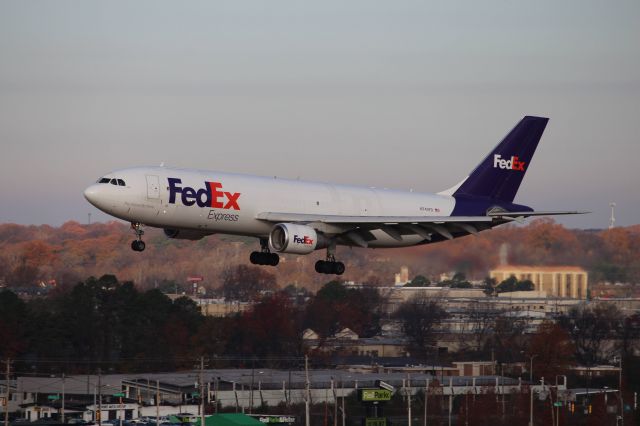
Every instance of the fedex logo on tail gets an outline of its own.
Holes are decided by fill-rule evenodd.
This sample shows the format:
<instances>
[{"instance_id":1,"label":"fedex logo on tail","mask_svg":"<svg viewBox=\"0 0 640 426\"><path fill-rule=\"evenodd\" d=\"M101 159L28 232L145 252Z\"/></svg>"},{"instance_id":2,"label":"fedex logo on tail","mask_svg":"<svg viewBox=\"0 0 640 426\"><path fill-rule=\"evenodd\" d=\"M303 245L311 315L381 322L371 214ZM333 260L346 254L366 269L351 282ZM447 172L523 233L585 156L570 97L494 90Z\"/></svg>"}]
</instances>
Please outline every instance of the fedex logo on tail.
<instances>
[{"instance_id":1,"label":"fedex logo on tail","mask_svg":"<svg viewBox=\"0 0 640 426\"><path fill-rule=\"evenodd\" d=\"M301 236L295 235L293 237L293 242L297 244L312 245L313 243L313 239L312 239L307 236L299 237Z\"/></svg>"},{"instance_id":2,"label":"fedex logo on tail","mask_svg":"<svg viewBox=\"0 0 640 426\"><path fill-rule=\"evenodd\" d=\"M519 160L519 156L513 156L508 160L503 159L500 154L494 154L493 168L497 168L510 170L525 171L525 162Z\"/></svg>"},{"instance_id":3,"label":"fedex logo on tail","mask_svg":"<svg viewBox=\"0 0 640 426\"><path fill-rule=\"evenodd\" d=\"M193 188L185 186L185 187L180 186L182 182L180 178L168 178L169 188L169 203L174 204L179 193L182 204L186 206L191 206L196 204L200 207L206 207L222 209L240 210L238 202L241 193L235 192L235 193L223 191L221 182L204 182L205 187L197 190Z\"/></svg>"}]
</instances>

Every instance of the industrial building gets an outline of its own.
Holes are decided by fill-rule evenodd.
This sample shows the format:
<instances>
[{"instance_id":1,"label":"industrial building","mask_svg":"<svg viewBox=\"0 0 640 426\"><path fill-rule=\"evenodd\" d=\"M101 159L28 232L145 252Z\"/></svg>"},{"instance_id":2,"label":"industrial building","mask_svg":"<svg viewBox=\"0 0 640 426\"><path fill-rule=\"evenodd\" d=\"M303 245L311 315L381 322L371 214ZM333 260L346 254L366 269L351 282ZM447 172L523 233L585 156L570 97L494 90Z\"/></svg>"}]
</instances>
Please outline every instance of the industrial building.
<instances>
[{"instance_id":1,"label":"industrial building","mask_svg":"<svg viewBox=\"0 0 640 426\"><path fill-rule=\"evenodd\" d=\"M587 299L588 295L588 274L584 269L574 266L529 266L501 265L489 272L489 276L495 279L498 284L510 277L514 277L519 280L530 280L534 285L534 290L553 297L581 299Z\"/></svg>"}]
</instances>

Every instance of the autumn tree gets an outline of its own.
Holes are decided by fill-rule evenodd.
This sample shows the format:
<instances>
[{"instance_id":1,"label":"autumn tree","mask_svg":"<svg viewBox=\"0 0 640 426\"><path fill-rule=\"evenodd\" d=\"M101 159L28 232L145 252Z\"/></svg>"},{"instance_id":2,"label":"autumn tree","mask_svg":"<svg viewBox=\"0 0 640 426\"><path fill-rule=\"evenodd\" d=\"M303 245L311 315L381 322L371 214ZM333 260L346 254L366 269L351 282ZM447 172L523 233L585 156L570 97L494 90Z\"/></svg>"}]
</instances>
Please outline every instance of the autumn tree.
<instances>
[{"instance_id":1,"label":"autumn tree","mask_svg":"<svg viewBox=\"0 0 640 426\"><path fill-rule=\"evenodd\" d=\"M573 361L575 348L569 334L562 326L550 321L544 321L540 325L531 339L528 350L526 351L527 357L534 357L535 366L534 371L538 377L554 378L556 375L565 374Z\"/></svg>"},{"instance_id":2,"label":"autumn tree","mask_svg":"<svg viewBox=\"0 0 640 426\"><path fill-rule=\"evenodd\" d=\"M271 273L262 268L256 266L239 265L226 269L223 273L223 284L221 290L224 297L229 300L244 301L250 301L258 299L261 294L265 291L274 291L277 287L275 276Z\"/></svg>"},{"instance_id":3,"label":"autumn tree","mask_svg":"<svg viewBox=\"0 0 640 426\"><path fill-rule=\"evenodd\" d=\"M521 249L526 251L526 256L529 264L537 264L552 263L559 264L573 263L572 258L575 258L575 254L580 252L579 242L576 235L559 224L555 223L553 219L547 218L540 218L532 221L524 234L523 242Z\"/></svg>"},{"instance_id":4,"label":"autumn tree","mask_svg":"<svg viewBox=\"0 0 640 426\"><path fill-rule=\"evenodd\" d=\"M233 331L240 334L239 346L244 354L261 357L286 356L300 356L302 349L302 323L300 319L301 314L284 292L278 292L264 297L248 311L241 315L238 322L238 328Z\"/></svg>"}]
</instances>

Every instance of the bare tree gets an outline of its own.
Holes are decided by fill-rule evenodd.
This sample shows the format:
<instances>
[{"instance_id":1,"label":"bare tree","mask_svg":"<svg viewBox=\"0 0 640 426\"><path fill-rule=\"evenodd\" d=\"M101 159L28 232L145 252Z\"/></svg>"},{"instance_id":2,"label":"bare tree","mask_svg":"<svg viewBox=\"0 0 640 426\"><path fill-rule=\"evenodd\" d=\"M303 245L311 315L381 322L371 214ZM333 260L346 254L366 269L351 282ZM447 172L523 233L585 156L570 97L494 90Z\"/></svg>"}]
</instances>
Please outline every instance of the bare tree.
<instances>
[{"instance_id":1,"label":"bare tree","mask_svg":"<svg viewBox=\"0 0 640 426\"><path fill-rule=\"evenodd\" d=\"M623 317L619 309L613 304L600 303L592 307L573 308L566 317L561 318L560 323L570 334L576 348L576 356L579 361L588 365L603 361L609 361L616 351L614 343L623 328Z\"/></svg>"},{"instance_id":2,"label":"bare tree","mask_svg":"<svg viewBox=\"0 0 640 426\"><path fill-rule=\"evenodd\" d=\"M527 321L511 312L500 311L494 314L494 320L492 326L492 332L488 339L486 339L485 344L486 350L492 352L495 360L503 362L513 362L521 359L521 352L523 352L526 346L526 342L527 338L525 334L527 327Z\"/></svg>"},{"instance_id":3,"label":"bare tree","mask_svg":"<svg viewBox=\"0 0 640 426\"><path fill-rule=\"evenodd\" d=\"M408 349L412 354L424 357L428 355L436 343L436 328L449 316L443 307L440 300L419 295L412 298L402 304L395 313L394 317L400 321L402 326L402 330L408 339Z\"/></svg>"},{"instance_id":4,"label":"bare tree","mask_svg":"<svg viewBox=\"0 0 640 426\"><path fill-rule=\"evenodd\" d=\"M493 303L487 303L475 301L466 306L465 318L461 323L459 335L459 346L462 351L481 351L492 332L494 327L495 317L500 313Z\"/></svg>"}]
</instances>

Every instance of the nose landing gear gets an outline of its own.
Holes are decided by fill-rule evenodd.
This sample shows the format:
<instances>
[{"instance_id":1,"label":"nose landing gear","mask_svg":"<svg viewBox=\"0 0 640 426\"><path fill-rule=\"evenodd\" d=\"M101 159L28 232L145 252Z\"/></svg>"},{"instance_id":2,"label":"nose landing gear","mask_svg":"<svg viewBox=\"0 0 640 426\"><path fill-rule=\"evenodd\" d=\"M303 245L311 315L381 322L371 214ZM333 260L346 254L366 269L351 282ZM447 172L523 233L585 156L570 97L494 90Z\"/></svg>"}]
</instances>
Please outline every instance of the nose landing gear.
<instances>
[{"instance_id":1,"label":"nose landing gear","mask_svg":"<svg viewBox=\"0 0 640 426\"><path fill-rule=\"evenodd\" d=\"M132 240L131 247L133 251L141 252L145 250L146 245L142 239L142 235L144 235L143 224L137 222L135 223L131 222L131 227L134 231L136 235L136 240Z\"/></svg>"},{"instance_id":2,"label":"nose landing gear","mask_svg":"<svg viewBox=\"0 0 640 426\"><path fill-rule=\"evenodd\" d=\"M273 266L277 266L279 262L279 255L276 253L271 253L268 244L268 240L265 238L260 238L261 251L255 251L250 254L250 261L252 264Z\"/></svg>"}]
</instances>

